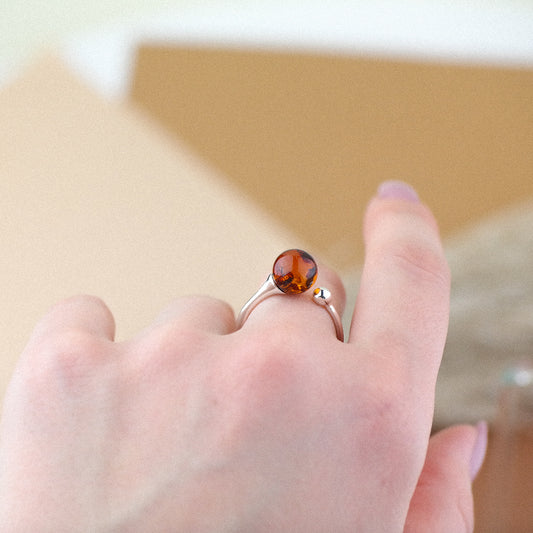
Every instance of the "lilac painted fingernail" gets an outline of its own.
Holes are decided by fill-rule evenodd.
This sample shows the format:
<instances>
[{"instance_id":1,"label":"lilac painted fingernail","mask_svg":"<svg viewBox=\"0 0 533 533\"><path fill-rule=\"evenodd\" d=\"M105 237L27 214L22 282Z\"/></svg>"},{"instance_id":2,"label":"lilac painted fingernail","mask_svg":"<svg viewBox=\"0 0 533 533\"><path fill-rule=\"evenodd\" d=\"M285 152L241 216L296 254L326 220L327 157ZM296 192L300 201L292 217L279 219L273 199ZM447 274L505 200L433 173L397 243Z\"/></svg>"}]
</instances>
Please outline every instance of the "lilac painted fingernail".
<instances>
[{"instance_id":1,"label":"lilac painted fingernail","mask_svg":"<svg viewBox=\"0 0 533 533\"><path fill-rule=\"evenodd\" d=\"M475 479L484 461L487 449L488 439L488 427L487 422L481 421L476 425L477 433L477 437L472 450L472 454L470 460L470 476L472 481Z\"/></svg>"},{"instance_id":2,"label":"lilac painted fingernail","mask_svg":"<svg viewBox=\"0 0 533 533\"><path fill-rule=\"evenodd\" d=\"M378 197L384 199L396 199L414 202L419 202L419 197L416 191L409 185L401 181L386 181L379 186L377 194Z\"/></svg>"}]
</instances>

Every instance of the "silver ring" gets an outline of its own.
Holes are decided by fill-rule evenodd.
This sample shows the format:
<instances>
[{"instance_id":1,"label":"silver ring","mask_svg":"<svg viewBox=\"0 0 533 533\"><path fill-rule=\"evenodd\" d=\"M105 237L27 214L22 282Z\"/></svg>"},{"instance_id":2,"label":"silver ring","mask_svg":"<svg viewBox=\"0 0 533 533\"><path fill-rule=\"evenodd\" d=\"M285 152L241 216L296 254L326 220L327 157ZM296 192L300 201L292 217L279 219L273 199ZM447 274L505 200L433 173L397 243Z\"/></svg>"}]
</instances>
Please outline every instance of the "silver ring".
<instances>
[{"instance_id":1,"label":"silver ring","mask_svg":"<svg viewBox=\"0 0 533 533\"><path fill-rule=\"evenodd\" d=\"M316 280L317 272L317 265L313 258L304 250L292 249L281 253L274 263L272 272L260 288L248 301L241 310L237 318L237 329L241 328L255 307L268 297L278 294L300 295L309 290ZM332 320L338 340L344 343L344 333L341 319L339 314L331 302L331 292L324 287L314 288L312 300L318 305L325 308Z\"/></svg>"}]
</instances>

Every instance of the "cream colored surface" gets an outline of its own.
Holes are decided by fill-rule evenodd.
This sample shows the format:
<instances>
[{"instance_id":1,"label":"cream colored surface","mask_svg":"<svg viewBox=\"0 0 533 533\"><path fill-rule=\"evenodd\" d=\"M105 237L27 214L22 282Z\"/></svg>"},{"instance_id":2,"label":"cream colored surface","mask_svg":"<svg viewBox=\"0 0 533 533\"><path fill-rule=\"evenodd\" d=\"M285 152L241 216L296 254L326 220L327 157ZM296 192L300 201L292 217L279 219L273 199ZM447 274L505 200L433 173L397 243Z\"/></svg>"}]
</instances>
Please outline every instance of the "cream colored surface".
<instances>
[{"instance_id":1,"label":"cream colored surface","mask_svg":"<svg viewBox=\"0 0 533 533\"><path fill-rule=\"evenodd\" d=\"M288 246L306 245L246 201L220 174L215 173L177 142L168 138L153 122L131 107L119 108L103 102L75 80L58 62L49 59L36 65L24 78L0 93L0 219L1 281L0 396L16 359L37 318L57 299L80 292L103 296L116 316L119 338L127 337L150 321L172 298L187 293L207 293L227 300L237 308L258 288L277 253Z\"/></svg>"},{"instance_id":2,"label":"cream colored surface","mask_svg":"<svg viewBox=\"0 0 533 533\"><path fill-rule=\"evenodd\" d=\"M183 0L94 0L90 2L83 0L49 0L45 3L39 0L5 1L0 4L0 28L0 59L23 57L34 54L44 47L55 46L74 33L93 27L119 20L134 20L170 5L184 8L194 2Z\"/></svg>"}]
</instances>

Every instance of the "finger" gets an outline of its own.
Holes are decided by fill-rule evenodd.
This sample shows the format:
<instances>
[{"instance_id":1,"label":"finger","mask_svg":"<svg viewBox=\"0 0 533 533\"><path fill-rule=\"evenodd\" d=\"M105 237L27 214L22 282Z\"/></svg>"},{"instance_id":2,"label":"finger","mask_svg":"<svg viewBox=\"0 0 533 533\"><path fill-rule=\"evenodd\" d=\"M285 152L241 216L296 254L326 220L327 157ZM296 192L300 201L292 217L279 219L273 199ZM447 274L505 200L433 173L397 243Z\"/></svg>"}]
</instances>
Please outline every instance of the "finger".
<instances>
[{"instance_id":1,"label":"finger","mask_svg":"<svg viewBox=\"0 0 533 533\"><path fill-rule=\"evenodd\" d=\"M157 328L165 324L173 328L190 331L191 330L197 330L222 335L230 333L235 330L235 319L233 310L230 305L223 301L206 296L186 296L175 300L168 307L162 311L148 329Z\"/></svg>"},{"instance_id":2,"label":"finger","mask_svg":"<svg viewBox=\"0 0 533 533\"><path fill-rule=\"evenodd\" d=\"M456 426L438 433L431 438L424 467L410 505L404 533L425 533L429 531L436 533L472 533L474 518L471 484L481 465L486 450L487 440L487 425L481 422L476 428L469 426Z\"/></svg>"},{"instance_id":3,"label":"finger","mask_svg":"<svg viewBox=\"0 0 533 533\"><path fill-rule=\"evenodd\" d=\"M317 262L317 280L308 291L301 294L291 295L276 291L273 295L260 302L253 309L243 327L243 331L252 332L269 330L282 331L291 336L297 335L315 338L337 339L334 324L327 310L313 302L313 290L318 287L327 288L331 294L331 303L341 317L344 310L346 297L343 283L337 274L325 265Z\"/></svg>"},{"instance_id":4,"label":"finger","mask_svg":"<svg viewBox=\"0 0 533 533\"><path fill-rule=\"evenodd\" d=\"M70 331L82 332L92 336L110 340L114 340L115 330L115 322L112 314L108 307L100 298L86 295L80 295L63 300L54 305L38 323L31 336L30 343L35 342L44 337Z\"/></svg>"},{"instance_id":5,"label":"finger","mask_svg":"<svg viewBox=\"0 0 533 533\"><path fill-rule=\"evenodd\" d=\"M449 303L449 272L444 256L436 223L429 209L419 202L415 192L406 185L391 182L383 186L377 196L370 203L366 214L364 232L366 253L360 288L352 322L350 343L369 356L357 361L359 372L367 371L375 380L381 377L391 385L402 388L397 392L416 391L412 397L417 403L417 411L423 410L427 423L431 420L433 394L436 377L441 358L447 330Z\"/></svg>"}]
</instances>

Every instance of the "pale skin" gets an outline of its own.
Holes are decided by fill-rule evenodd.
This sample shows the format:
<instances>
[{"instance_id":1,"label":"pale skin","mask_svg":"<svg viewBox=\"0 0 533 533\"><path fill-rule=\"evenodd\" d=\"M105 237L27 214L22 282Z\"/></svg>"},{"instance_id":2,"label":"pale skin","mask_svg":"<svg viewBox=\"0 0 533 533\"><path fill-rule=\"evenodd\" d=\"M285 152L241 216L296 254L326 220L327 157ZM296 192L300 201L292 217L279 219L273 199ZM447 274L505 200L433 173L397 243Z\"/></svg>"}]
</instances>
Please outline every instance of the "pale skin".
<instances>
[{"instance_id":1,"label":"pale skin","mask_svg":"<svg viewBox=\"0 0 533 533\"><path fill-rule=\"evenodd\" d=\"M237 332L234 313L226 303L205 296L181 298L161 314L155 322L129 341L113 342L115 323L111 312L99 298L80 296L57 303L37 325L19 361L5 399L0 430L0 522L3 532L68 532L307 533L346 532L467 533L473 530L472 459L480 433L472 426L456 426L429 438L432 421L435 383L446 337L450 278L434 217L422 203L399 197L376 197L370 202L365 219L365 265L349 338L344 345L336 339L329 315L304 297L273 296L260 304ZM344 290L337 275L320 264L318 283L331 289L337 309L344 309Z\"/></svg>"}]
</instances>

